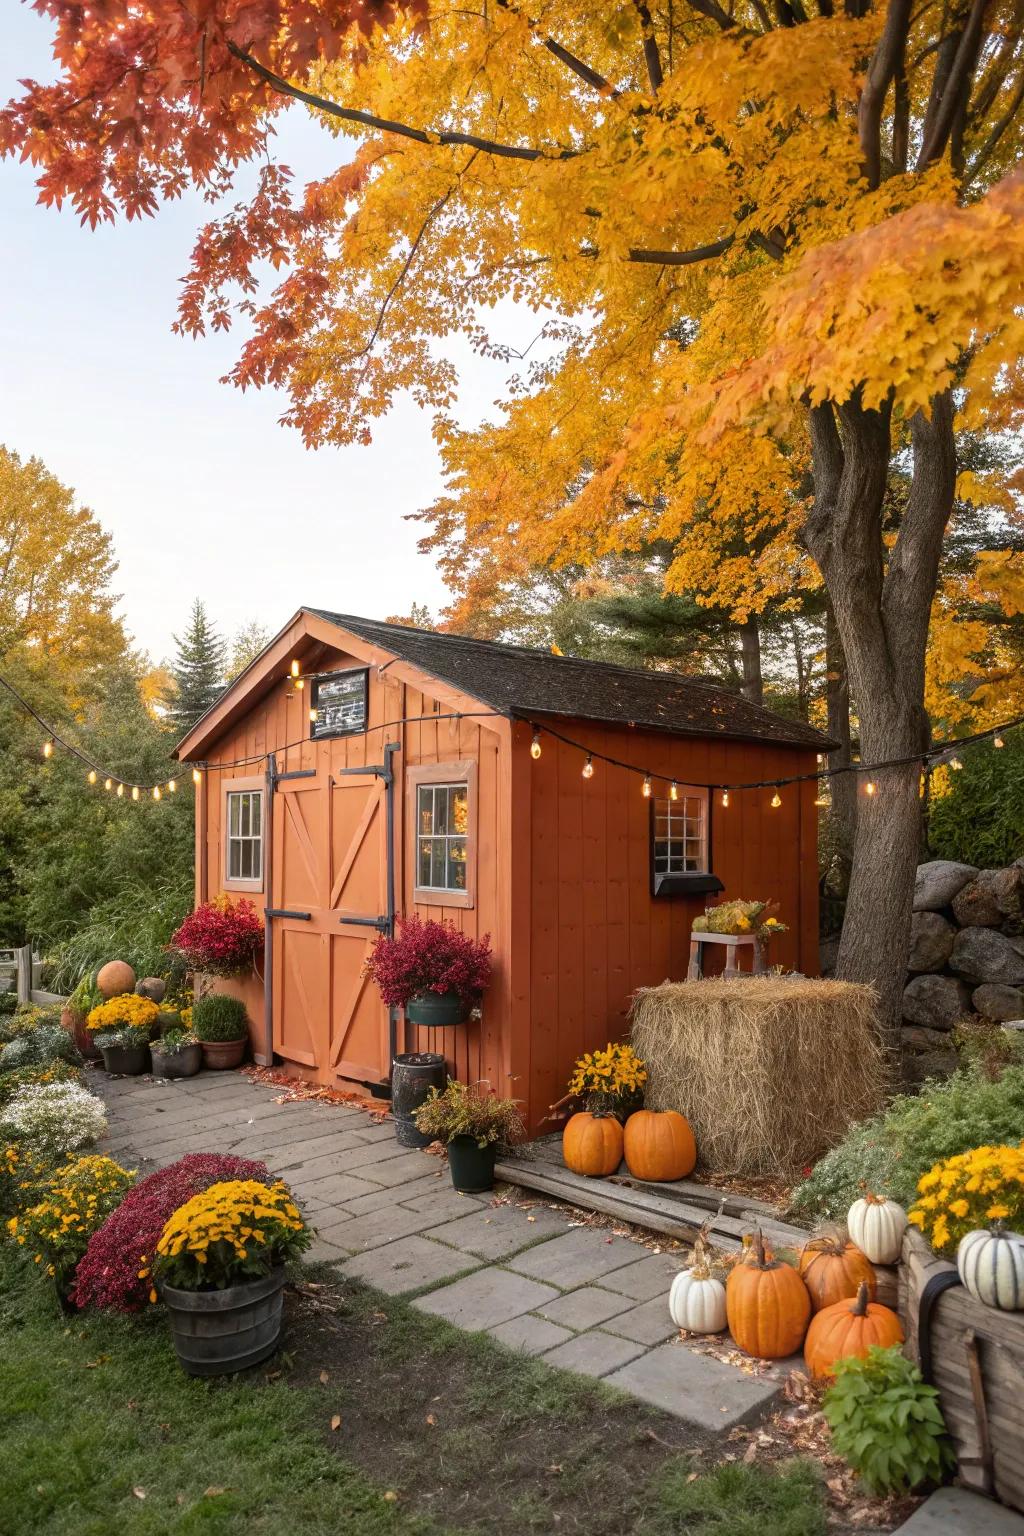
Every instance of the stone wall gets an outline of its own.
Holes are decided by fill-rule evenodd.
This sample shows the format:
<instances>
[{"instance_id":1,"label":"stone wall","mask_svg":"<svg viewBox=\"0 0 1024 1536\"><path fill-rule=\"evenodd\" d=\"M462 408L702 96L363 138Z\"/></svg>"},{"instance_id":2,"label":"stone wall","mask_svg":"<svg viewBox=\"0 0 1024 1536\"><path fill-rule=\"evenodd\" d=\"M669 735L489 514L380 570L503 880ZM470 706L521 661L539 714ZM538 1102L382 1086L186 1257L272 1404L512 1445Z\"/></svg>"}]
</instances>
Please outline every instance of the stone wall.
<instances>
[{"instance_id":1,"label":"stone wall","mask_svg":"<svg viewBox=\"0 0 1024 1536\"><path fill-rule=\"evenodd\" d=\"M920 865L917 870L907 984L903 996L903 1035L906 1075L911 1081L953 1070L958 1063L950 1034L960 1020L982 1017L1001 1024L1024 1019L1024 858L1005 869L985 870L950 861L934 861Z\"/></svg>"}]
</instances>

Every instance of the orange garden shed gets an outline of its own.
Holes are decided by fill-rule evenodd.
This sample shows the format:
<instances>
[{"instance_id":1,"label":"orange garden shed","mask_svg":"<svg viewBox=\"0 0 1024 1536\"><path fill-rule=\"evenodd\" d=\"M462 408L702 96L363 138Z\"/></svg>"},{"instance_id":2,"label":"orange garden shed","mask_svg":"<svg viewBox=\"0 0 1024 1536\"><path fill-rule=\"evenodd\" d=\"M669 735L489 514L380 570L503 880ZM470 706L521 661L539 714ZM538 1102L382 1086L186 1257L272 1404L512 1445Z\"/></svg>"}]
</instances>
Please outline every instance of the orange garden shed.
<instances>
[{"instance_id":1,"label":"orange garden shed","mask_svg":"<svg viewBox=\"0 0 1024 1536\"><path fill-rule=\"evenodd\" d=\"M818 934L815 783L788 784L774 808L772 781L813 773L824 737L707 681L669 672L645 671L303 608L196 724L176 750L180 759L197 765L196 897L199 902L223 892L249 896L266 914L263 973L222 985L246 998L256 1059L328 1085L386 1087L394 1050L442 1050L452 1073L522 1099L532 1132L563 1089L576 1056L623 1034L633 990L686 974L691 921L717 898L775 899L790 931L773 942L771 960L815 974ZM370 946L397 916L415 912L491 937L496 967L478 1019L451 1029L419 1032L388 1012L363 972ZM768 780L768 788L733 791L726 806L715 786Z\"/></svg>"}]
</instances>

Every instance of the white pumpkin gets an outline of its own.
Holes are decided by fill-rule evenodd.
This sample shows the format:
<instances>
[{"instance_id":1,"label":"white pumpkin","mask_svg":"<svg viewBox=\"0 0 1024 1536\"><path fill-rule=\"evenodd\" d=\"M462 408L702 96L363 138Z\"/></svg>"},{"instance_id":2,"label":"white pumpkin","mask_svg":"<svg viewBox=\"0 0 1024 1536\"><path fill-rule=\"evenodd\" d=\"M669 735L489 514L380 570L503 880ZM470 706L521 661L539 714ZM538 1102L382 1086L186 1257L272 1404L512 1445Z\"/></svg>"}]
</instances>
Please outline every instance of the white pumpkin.
<instances>
[{"instance_id":1,"label":"white pumpkin","mask_svg":"<svg viewBox=\"0 0 1024 1536\"><path fill-rule=\"evenodd\" d=\"M969 1232L960 1241L957 1252L957 1268L962 1282L972 1297L986 1306L1005 1311L1024 1311L1024 1236L997 1228L993 1230L977 1230Z\"/></svg>"},{"instance_id":2,"label":"white pumpkin","mask_svg":"<svg viewBox=\"0 0 1024 1536\"><path fill-rule=\"evenodd\" d=\"M903 1236L907 1223L907 1213L897 1202L868 1194L854 1202L848 1213L847 1222L850 1238L873 1264L895 1264L900 1256Z\"/></svg>"},{"instance_id":3,"label":"white pumpkin","mask_svg":"<svg viewBox=\"0 0 1024 1536\"><path fill-rule=\"evenodd\" d=\"M726 1326L726 1290L721 1281L712 1277L706 1265L699 1263L692 1268L684 1270L674 1277L669 1296L669 1308L672 1319L676 1326L689 1332L702 1334L722 1332Z\"/></svg>"}]
</instances>

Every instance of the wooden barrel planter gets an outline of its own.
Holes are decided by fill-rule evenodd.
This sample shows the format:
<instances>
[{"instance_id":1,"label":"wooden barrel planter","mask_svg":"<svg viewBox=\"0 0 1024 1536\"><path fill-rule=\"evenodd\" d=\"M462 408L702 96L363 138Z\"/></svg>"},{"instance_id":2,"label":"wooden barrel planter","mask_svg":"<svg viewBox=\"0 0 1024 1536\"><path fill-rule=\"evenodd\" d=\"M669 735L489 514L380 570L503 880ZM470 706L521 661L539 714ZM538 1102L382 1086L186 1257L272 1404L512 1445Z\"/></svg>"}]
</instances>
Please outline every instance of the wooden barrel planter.
<instances>
[{"instance_id":1,"label":"wooden barrel planter","mask_svg":"<svg viewBox=\"0 0 1024 1536\"><path fill-rule=\"evenodd\" d=\"M163 1285L160 1293L168 1312L174 1345L180 1364L189 1375L204 1376L227 1374L247 1369L267 1359L277 1348L281 1329L285 1271L282 1266L264 1277L218 1291L190 1291Z\"/></svg>"},{"instance_id":2,"label":"wooden barrel planter","mask_svg":"<svg viewBox=\"0 0 1024 1536\"><path fill-rule=\"evenodd\" d=\"M955 1444L961 1483L973 1491L995 1497L1016 1510L1024 1511L1024 1435L1020 1420L1021 1385L1024 1380L1024 1312L1003 1312L977 1302L959 1282L955 1265L936 1255L918 1231L907 1228L899 1272L899 1313L906 1336L906 1353L918 1363L924 1375L938 1391L946 1424Z\"/></svg>"}]
</instances>

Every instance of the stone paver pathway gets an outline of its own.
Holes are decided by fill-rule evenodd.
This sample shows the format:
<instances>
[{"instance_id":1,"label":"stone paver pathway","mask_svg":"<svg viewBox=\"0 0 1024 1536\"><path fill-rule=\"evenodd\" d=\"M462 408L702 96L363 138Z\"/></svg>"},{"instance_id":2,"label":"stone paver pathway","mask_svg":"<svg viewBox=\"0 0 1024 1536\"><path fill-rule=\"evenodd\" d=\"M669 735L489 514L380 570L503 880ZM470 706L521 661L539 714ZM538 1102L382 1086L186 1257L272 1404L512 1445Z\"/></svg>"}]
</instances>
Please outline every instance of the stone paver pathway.
<instances>
[{"instance_id":1,"label":"stone paver pathway","mask_svg":"<svg viewBox=\"0 0 1024 1536\"><path fill-rule=\"evenodd\" d=\"M147 1172L191 1152L210 1151L259 1158L289 1184L319 1235L309 1255L389 1294L411 1296L413 1306L469 1331L485 1331L504 1345L542 1358L554 1366L599 1378L716 1435L763 1415L780 1393L786 1363L756 1376L680 1343L666 1300L673 1276L683 1264L679 1255L654 1254L629 1238L575 1222L569 1209L491 1205L490 1198L461 1195L452 1190L446 1167L430 1156L398 1146L391 1122L377 1123L362 1109L304 1101L278 1103L281 1090L258 1085L235 1073L205 1073L181 1083L139 1078L113 1079L93 1070L90 1083L107 1101L111 1125L110 1152Z\"/></svg>"}]
</instances>

